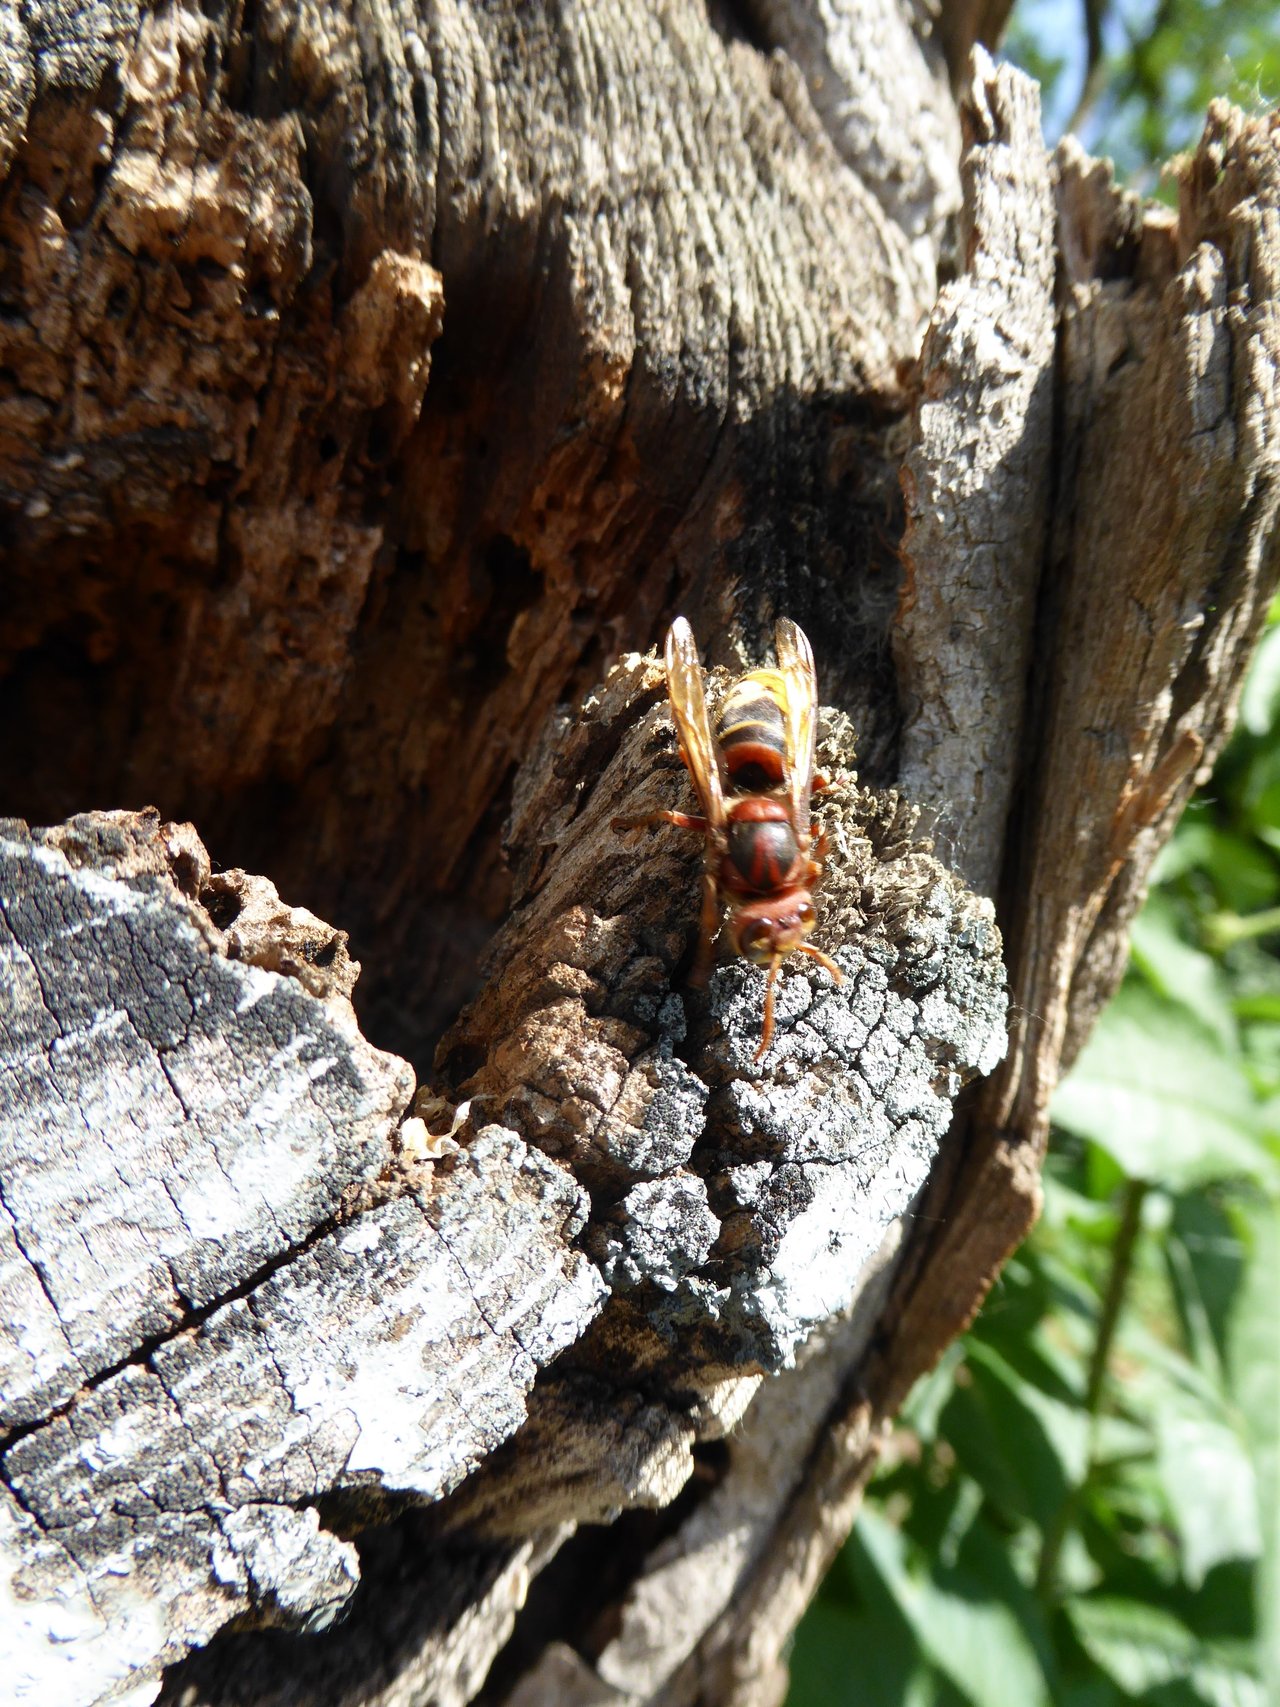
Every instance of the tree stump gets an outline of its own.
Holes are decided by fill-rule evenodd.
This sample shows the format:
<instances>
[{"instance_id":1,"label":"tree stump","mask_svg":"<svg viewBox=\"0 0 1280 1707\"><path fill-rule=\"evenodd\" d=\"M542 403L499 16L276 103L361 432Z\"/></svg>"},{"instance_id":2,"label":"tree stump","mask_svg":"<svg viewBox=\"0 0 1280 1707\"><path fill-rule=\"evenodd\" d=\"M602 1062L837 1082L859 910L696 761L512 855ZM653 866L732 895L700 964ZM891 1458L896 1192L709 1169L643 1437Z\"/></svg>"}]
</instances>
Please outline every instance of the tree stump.
<instances>
[{"instance_id":1,"label":"tree stump","mask_svg":"<svg viewBox=\"0 0 1280 1707\"><path fill-rule=\"evenodd\" d=\"M515 4L139 7L0 9L0 728L0 1496L7 1595L0 1651L17 1700L171 1704L778 1703L787 1639L845 1532L896 1407L972 1314L1035 1213L1051 1089L1118 979L1151 860L1228 733L1245 665L1280 572L1280 124L1214 105L1171 210L1143 207L1070 141L1045 151L1034 84L986 55L1005 8L881 1L828 7L599 4L555 16ZM723 955L704 992L688 987L701 853L672 830L615 834L611 818L690 804L653 646L678 610L708 643L712 686L764 661L775 615L798 620L819 654L829 859L818 938L845 980L805 963L780 979L778 1040L757 1062L763 974Z\"/></svg>"}]
</instances>

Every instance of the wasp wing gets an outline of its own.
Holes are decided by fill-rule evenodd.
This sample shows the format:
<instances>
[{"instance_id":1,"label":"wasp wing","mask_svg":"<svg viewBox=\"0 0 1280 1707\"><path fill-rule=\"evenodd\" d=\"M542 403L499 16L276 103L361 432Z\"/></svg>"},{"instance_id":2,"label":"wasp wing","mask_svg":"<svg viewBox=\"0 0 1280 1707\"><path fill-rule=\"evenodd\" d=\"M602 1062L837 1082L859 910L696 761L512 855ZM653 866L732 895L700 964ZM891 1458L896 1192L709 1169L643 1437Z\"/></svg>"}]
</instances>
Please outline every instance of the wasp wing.
<instances>
[{"instance_id":1,"label":"wasp wing","mask_svg":"<svg viewBox=\"0 0 1280 1707\"><path fill-rule=\"evenodd\" d=\"M789 618L780 618L776 626L775 641L778 663L785 684L785 778L792 827L801 846L807 845L811 833L810 799L816 752L818 695L815 665L811 646L805 633Z\"/></svg>"},{"instance_id":2,"label":"wasp wing","mask_svg":"<svg viewBox=\"0 0 1280 1707\"><path fill-rule=\"evenodd\" d=\"M677 617L667 635L664 658L670 704L684 753L704 815L712 827L721 828L725 822L723 773L719 749L715 741L706 706L703 673L696 641L689 623L682 617Z\"/></svg>"}]
</instances>

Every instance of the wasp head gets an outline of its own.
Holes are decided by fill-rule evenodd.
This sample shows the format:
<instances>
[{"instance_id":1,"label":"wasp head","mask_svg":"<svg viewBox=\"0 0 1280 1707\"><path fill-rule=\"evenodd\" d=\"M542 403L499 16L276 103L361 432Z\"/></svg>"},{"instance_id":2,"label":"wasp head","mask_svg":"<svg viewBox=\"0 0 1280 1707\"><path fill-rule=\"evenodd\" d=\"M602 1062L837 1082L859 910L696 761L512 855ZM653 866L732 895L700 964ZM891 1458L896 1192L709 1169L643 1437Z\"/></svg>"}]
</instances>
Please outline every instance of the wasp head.
<instances>
[{"instance_id":1,"label":"wasp head","mask_svg":"<svg viewBox=\"0 0 1280 1707\"><path fill-rule=\"evenodd\" d=\"M735 911L729 922L730 938L735 951L758 965L767 966L801 946L816 924L815 910L807 892L797 891L783 898L768 897L746 904Z\"/></svg>"}]
</instances>

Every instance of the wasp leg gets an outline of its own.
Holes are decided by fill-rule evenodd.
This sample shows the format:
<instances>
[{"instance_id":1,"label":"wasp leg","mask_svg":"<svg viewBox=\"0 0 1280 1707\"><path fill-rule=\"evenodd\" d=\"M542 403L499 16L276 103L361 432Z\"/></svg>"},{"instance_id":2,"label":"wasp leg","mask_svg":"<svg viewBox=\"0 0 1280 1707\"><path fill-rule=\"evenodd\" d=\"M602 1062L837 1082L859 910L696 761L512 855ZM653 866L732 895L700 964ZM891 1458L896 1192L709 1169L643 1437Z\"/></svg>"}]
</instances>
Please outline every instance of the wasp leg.
<instances>
[{"instance_id":1,"label":"wasp leg","mask_svg":"<svg viewBox=\"0 0 1280 1707\"><path fill-rule=\"evenodd\" d=\"M704 871L702 904L699 923L699 943L689 981L695 988L705 984L710 973L714 952L714 945L720 922L720 905L718 883L714 872L709 869Z\"/></svg>"},{"instance_id":2,"label":"wasp leg","mask_svg":"<svg viewBox=\"0 0 1280 1707\"><path fill-rule=\"evenodd\" d=\"M797 950L817 960L829 973L837 984L843 983L843 973L836 963L820 950L808 943L801 943L796 945Z\"/></svg>"},{"instance_id":3,"label":"wasp leg","mask_svg":"<svg viewBox=\"0 0 1280 1707\"><path fill-rule=\"evenodd\" d=\"M812 849L808 857L807 871L805 881L808 887L813 887L820 879L829 850L829 840L827 832L814 823L811 828L811 833L815 839Z\"/></svg>"},{"instance_id":4,"label":"wasp leg","mask_svg":"<svg viewBox=\"0 0 1280 1707\"><path fill-rule=\"evenodd\" d=\"M771 962L767 977L761 1042L753 1058L757 1062L764 1056L770 1044L774 1029L774 1013L775 983L781 963L781 956L775 955Z\"/></svg>"},{"instance_id":5,"label":"wasp leg","mask_svg":"<svg viewBox=\"0 0 1280 1707\"><path fill-rule=\"evenodd\" d=\"M705 834L708 827L707 820L702 817L666 810L631 817L627 816L614 817L611 821L611 828L616 832L620 832L649 827L661 823L668 823L682 829Z\"/></svg>"}]
</instances>

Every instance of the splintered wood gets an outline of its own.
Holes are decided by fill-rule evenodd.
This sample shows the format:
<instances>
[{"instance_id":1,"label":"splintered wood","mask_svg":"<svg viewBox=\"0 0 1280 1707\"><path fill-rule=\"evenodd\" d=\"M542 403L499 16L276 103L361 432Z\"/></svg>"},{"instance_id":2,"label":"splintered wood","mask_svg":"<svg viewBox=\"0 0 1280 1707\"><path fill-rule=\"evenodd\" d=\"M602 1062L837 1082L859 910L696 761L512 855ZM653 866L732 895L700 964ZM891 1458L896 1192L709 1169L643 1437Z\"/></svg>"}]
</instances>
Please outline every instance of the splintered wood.
<instances>
[{"instance_id":1,"label":"splintered wood","mask_svg":"<svg viewBox=\"0 0 1280 1707\"><path fill-rule=\"evenodd\" d=\"M0 1679L48 1707L463 1707L484 1688L495 1707L777 1707L794 1624L850 1523L879 1443L911 1383L961 1330L1036 1212L1051 1090L1117 980L1152 857L1228 732L1248 655L1280 572L1280 121L1217 107L1179 172L1179 211L1144 209L1069 141L1047 155L1032 83L972 47L1008 6L883 0L709 8L699 0L217 7L0 8L0 535L0 1153ZM692 805L650 645L682 610L723 672L758 666L777 616L801 624L819 655L829 856L815 940L845 975L789 965L778 983L777 1039L758 1062L763 973L730 957L691 990L701 850L673 831L617 837L609 819ZM84 807L153 799L192 826Z\"/></svg>"}]
</instances>

